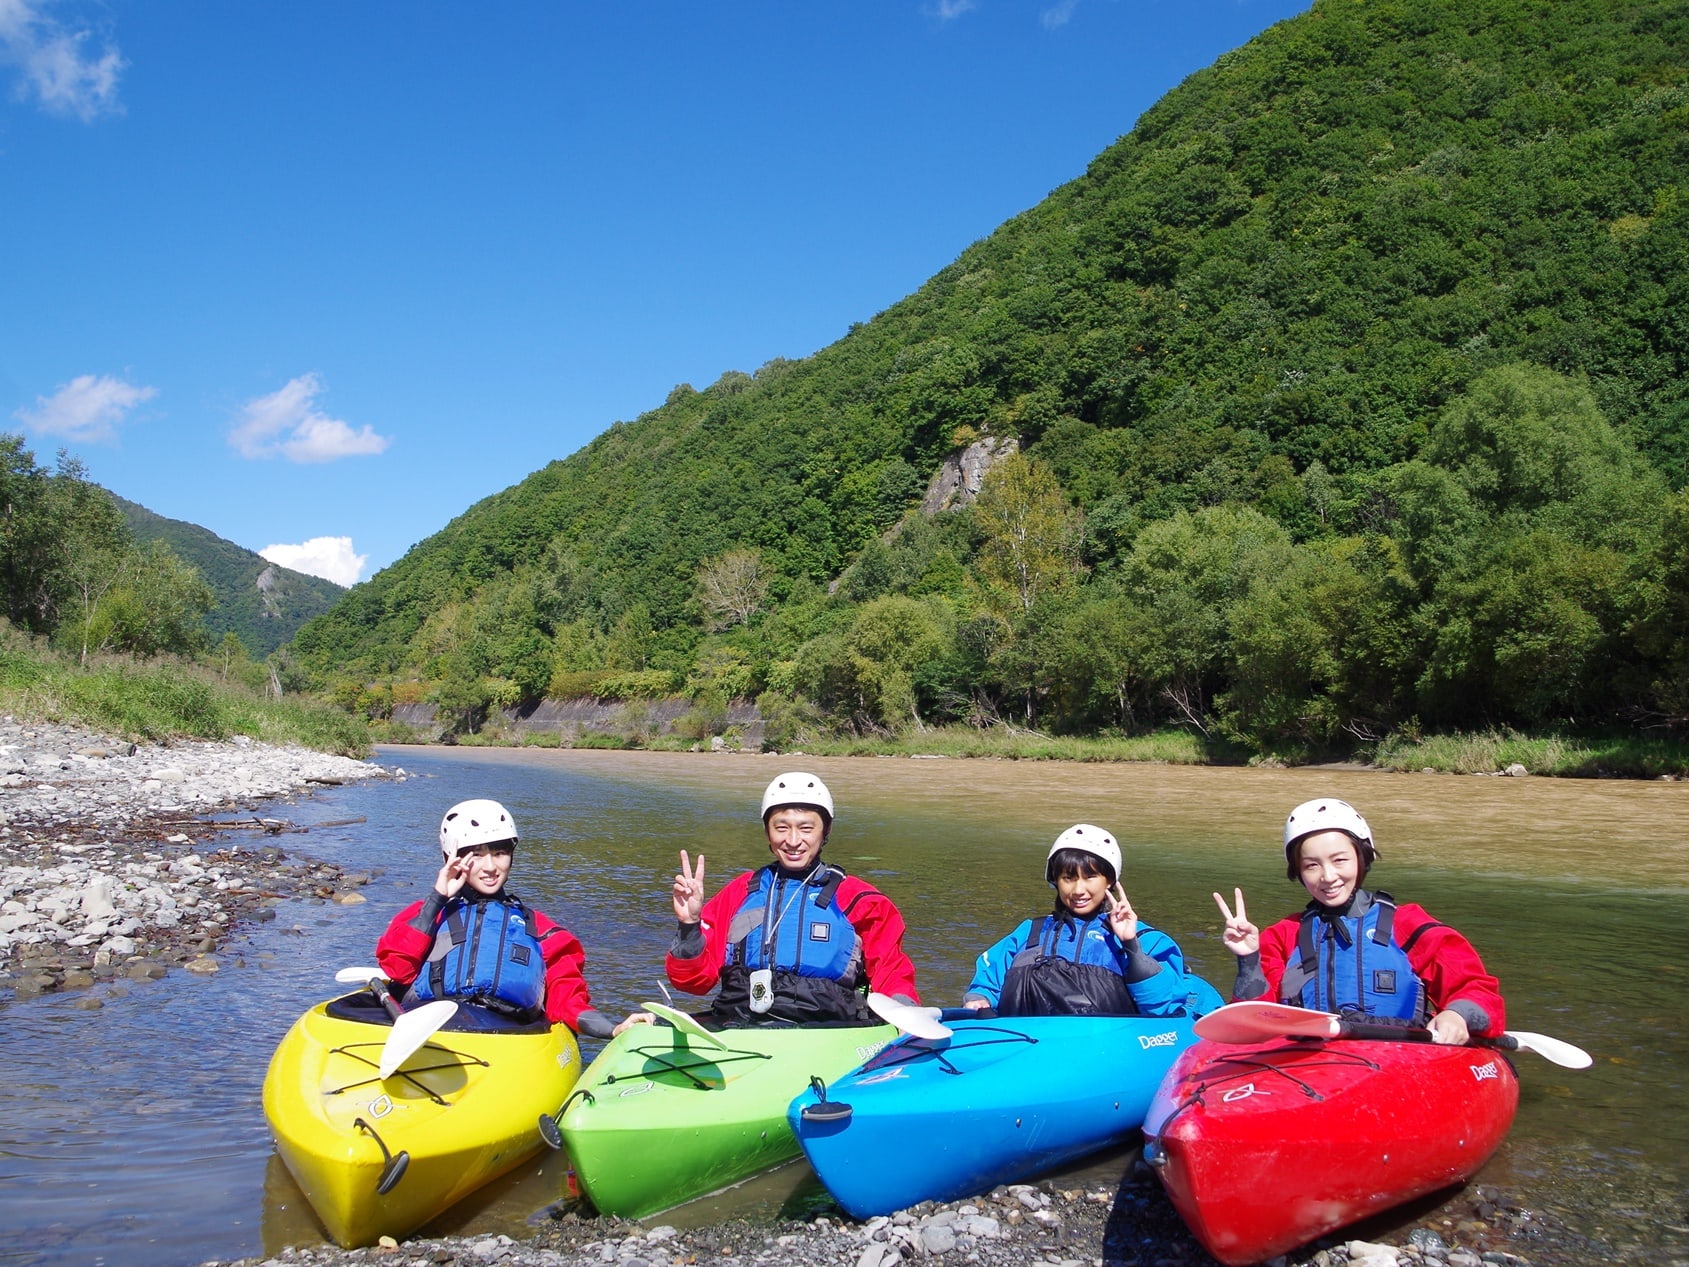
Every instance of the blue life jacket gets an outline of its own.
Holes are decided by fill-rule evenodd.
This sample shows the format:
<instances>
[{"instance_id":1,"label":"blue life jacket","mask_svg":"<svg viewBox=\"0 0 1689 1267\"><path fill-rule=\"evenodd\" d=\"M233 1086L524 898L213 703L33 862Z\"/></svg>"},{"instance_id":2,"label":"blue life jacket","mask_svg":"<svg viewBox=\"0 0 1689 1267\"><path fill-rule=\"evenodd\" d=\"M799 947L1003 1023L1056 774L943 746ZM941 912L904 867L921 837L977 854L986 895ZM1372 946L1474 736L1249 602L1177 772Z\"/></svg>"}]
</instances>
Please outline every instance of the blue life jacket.
<instances>
[{"instance_id":1,"label":"blue life jacket","mask_svg":"<svg viewBox=\"0 0 1689 1267\"><path fill-rule=\"evenodd\" d=\"M1087 919L1059 919L1053 915L1034 917L1027 944L1016 953L1005 971L997 1011L1005 1016L1075 1015L1080 1016L1136 1016L1140 1012L1125 979L1127 953L1110 933L1105 912Z\"/></svg>"},{"instance_id":2,"label":"blue life jacket","mask_svg":"<svg viewBox=\"0 0 1689 1267\"><path fill-rule=\"evenodd\" d=\"M545 994L545 964L534 915L514 895L470 901L458 896L446 902L433 949L406 995L406 1003L447 999L474 1002L508 1014L527 1014L542 1010Z\"/></svg>"},{"instance_id":3,"label":"blue life jacket","mask_svg":"<svg viewBox=\"0 0 1689 1267\"><path fill-rule=\"evenodd\" d=\"M1428 1018L1424 987L1414 971L1405 948L1396 943L1393 932L1396 905L1388 893L1377 892L1361 916L1338 915L1311 901L1300 918L1297 961L1286 964L1280 985L1280 1000L1321 1011L1421 1024Z\"/></svg>"},{"instance_id":4,"label":"blue life jacket","mask_svg":"<svg viewBox=\"0 0 1689 1267\"><path fill-rule=\"evenodd\" d=\"M785 1021L802 1024L829 1021L873 1022L865 1001L865 977L860 936L834 899L846 873L823 863L805 878L784 875L772 864L759 870L730 926L719 992L710 1010L717 1016L738 1023ZM772 971L773 1000L769 1011L759 1013L750 1010L751 973L766 967Z\"/></svg>"}]
</instances>

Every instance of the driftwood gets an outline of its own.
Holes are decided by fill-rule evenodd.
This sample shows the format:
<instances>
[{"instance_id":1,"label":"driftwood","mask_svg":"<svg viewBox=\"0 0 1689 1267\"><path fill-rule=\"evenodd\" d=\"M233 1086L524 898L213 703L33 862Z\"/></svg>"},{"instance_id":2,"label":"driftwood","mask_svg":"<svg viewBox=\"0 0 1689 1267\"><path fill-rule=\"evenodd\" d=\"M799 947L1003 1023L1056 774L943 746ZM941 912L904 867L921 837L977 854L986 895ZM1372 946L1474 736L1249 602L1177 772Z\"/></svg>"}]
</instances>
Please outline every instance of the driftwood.
<instances>
[{"instance_id":1,"label":"driftwood","mask_svg":"<svg viewBox=\"0 0 1689 1267\"><path fill-rule=\"evenodd\" d=\"M248 818L225 820L210 819L168 820L161 825L177 827L201 827L222 830L261 830L272 835L284 833L305 834L312 828L299 825L289 820L253 816ZM359 824L367 821L367 815L327 821L314 825L319 828L331 828Z\"/></svg>"},{"instance_id":2,"label":"driftwood","mask_svg":"<svg viewBox=\"0 0 1689 1267\"><path fill-rule=\"evenodd\" d=\"M167 825L178 826L195 826L223 830L260 830L272 835L284 833L304 833L307 829L296 825L289 820L253 816L249 818L226 820L177 820Z\"/></svg>"}]
</instances>

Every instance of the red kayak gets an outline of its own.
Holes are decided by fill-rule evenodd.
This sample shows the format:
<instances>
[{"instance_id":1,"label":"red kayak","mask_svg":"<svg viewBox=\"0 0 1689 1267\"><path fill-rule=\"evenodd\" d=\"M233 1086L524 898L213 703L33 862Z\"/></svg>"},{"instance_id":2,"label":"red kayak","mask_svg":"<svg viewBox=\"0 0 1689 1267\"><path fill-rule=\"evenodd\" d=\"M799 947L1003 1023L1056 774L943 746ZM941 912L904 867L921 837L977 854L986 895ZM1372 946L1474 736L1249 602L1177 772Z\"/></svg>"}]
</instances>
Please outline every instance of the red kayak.
<instances>
[{"instance_id":1,"label":"red kayak","mask_svg":"<svg viewBox=\"0 0 1689 1267\"><path fill-rule=\"evenodd\" d=\"M1512 1064L1494 1048L1343 1039L1328 1041L1281 1037L1245 1045L1201 1040L1185 1051L1169 1072L1147 1114L1145 1158L1155 1167L1175 1206L1205 1249L1228 1267L1260 1262L1373 1214L1470 1178L1501 1144L1515 1116L1519 1090Z\"/></svg>"}]
</instances>

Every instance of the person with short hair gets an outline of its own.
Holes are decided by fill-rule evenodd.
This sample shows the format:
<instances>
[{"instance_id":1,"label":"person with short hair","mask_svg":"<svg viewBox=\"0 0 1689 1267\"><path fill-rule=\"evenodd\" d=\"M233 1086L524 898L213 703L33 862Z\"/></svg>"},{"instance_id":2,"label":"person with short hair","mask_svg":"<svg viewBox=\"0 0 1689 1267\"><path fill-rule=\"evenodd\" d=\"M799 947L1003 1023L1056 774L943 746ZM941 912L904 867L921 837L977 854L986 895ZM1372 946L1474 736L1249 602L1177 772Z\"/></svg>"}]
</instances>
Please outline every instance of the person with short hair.
<instances>
[{"instance_id":1,"label":"person with short hair","mask_svg":"<svg viewBox=\"0 0 1689 1267\"><path fill-rule=\"evenodd\" d=\"M1052 913L1023 921L1015 930L980 954L973 978L964 995L964 1007L976 1010L993 1009L1002 1016L1171 1016L1211 1010L1220 1005L1219 994L1199 978L1186 973L1182 952L1174 939L1140 920L1121 883L1121 852L1113 835L1091 824L1076 824L1060 834L1047 853L1045 878L1056 894Z\"/></svg>"},{"instance_id":2,"label":"person with short hair","mask_svg":"<svg viewBox=\"0 0 1689 1267\"><path fill-rule=\"evenodd\" d=\"M439 836L444 859L431 894L399 911L377 944L377 962L396 987L402 987L405 1008L442 998L474 1004L518 1022L546 1018L588 1037L609 1038L635 1023L651 1023L650 1013L634 1013L616 1025L593 1007L584 974L585 954L576 936L507 890L518 836L511 814L497 800L477 799L457 803L443 816Z\"/></svg>"},{"instance_id":3,"label":"person with short hair","mask_svg":"<svg viewBox=\"0 0 1689 1267\"><path fill-rule=\"evenodd\" d=\"M678 989L700 996L720 987L705 1020L733 1027L772 1022L878 1024L865 999L871 990L908 1004L918 1003L914 967L902 948L905 923L896 905L876 888L821 859L835 819L831 792L815 774L792 771L772 779L762 798L762 823L772 862L738 876L705 902L705 858L701 853L694 864L684 849L671 894L678 930L666 960L668 978Z\"/></svg>"},{"instance_id":4,"label":"person with short hair","mask_svg":"<svg viewBox=\"0 0 1689 1267\"><path fill-rule=\"evenodd\" d=\"M1259 930L1248 920L1242 890L1234 889L1235 910L1217 893L1213 894L1225 921L1223 941L1238 958L1234 1000L1265 998L1360 1019L1427 1027L1436 1043L1464 1044L1474 1037L1494 1037L1505 1030L1505 1006L1499 986L1468 939L1415 904L1397 904L1388 893L1361 887L1379 853L1366 820L1348 802L1326 796L1299 804L1286 819L1283 842L1288 879L1302 883L1311 898L1304 911Z\"/></svg>"}]
</instances>

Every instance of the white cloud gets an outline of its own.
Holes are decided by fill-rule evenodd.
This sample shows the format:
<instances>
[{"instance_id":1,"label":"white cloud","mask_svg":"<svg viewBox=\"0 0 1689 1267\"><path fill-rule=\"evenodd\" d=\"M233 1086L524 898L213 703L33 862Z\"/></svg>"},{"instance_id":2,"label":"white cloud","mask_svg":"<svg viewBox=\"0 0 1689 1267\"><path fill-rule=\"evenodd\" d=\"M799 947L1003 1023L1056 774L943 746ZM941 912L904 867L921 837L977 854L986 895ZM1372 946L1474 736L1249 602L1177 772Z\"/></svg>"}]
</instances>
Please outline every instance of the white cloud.
<instances>
[{"instance_id":1,"label":"white cloud","mask_svg":"<svg viewBox=\"0 0 1689 1267\"><path fill-rule=\"evenodd\" d=\"M273 563L348 587L356 583L369 555L354 553L352 538L348 536L325 536L312 538L300 544L272 544L259 551L260 556Z\"/></svg>"},{"instance_id":2,"label":"white cloud","mask_svg":"<svg viewBox=\"0 0 1689 1267\"><path fill-rule=\"evenodd\" d=\"M13 416L38 433L63 437L74 443L104 443L116 439L116 428L136 406L158 394L152 386L139 386L106 376L82 375L64 384L50 397L37 397L36 408L16 410Z\"/></svg>"},{"instance_id":3,"label":"white cloud","mask_svg":"<svg viewBox=\"0 0 1689 1267\"><path fill-rule=\"evenodd\" d=\"M942 21L950 21L975 8L975 0L937 0L930 11Z\"/></svg>"},{"instance_id":4,"label":"white cloud","mask_svg":"<svg viewBox=\"0 0 1689 1267\"><path fill-rule=\"evenodd\" d=\"M1054 29L1067 24L1078 6L1079 0L1059 0L1059 2L1044 10L1041 15L1042 25L1047 29Z\"/></svg>"},{"instance_id":5,"label":"white cloud","mask_svg":"<svg viewBox=\"0 0 1689 1267\"><path fill-rule=\"evenodd\" d=\"M381 454L390 445L390 438L376 434L368 424L357 430L344 421L328 417L315 407L315 398L325 389L317 375L307 374L294 379L278 391L250 401L242 408L239 421L229 434L229 443L244 457L251 459L281 456L298 463L322 463L345 457Z\"/></svg>"},{"instance_id":6,"label":"white cloud","mask_svg":"<svg viewBox=\"0 0 1689 1267\"><path fill-rule=\"evenodd\" d=\"M20 77L14 94L23 100L33 97L49 112L91 122L101 115L123 112L117 97L118 79L128 64L114 47L108 44L97 50L91 48L91 31L72 29L47 13L54 0L0 0L0 63L16 69Z\"/></svg>"}]
</instances>

